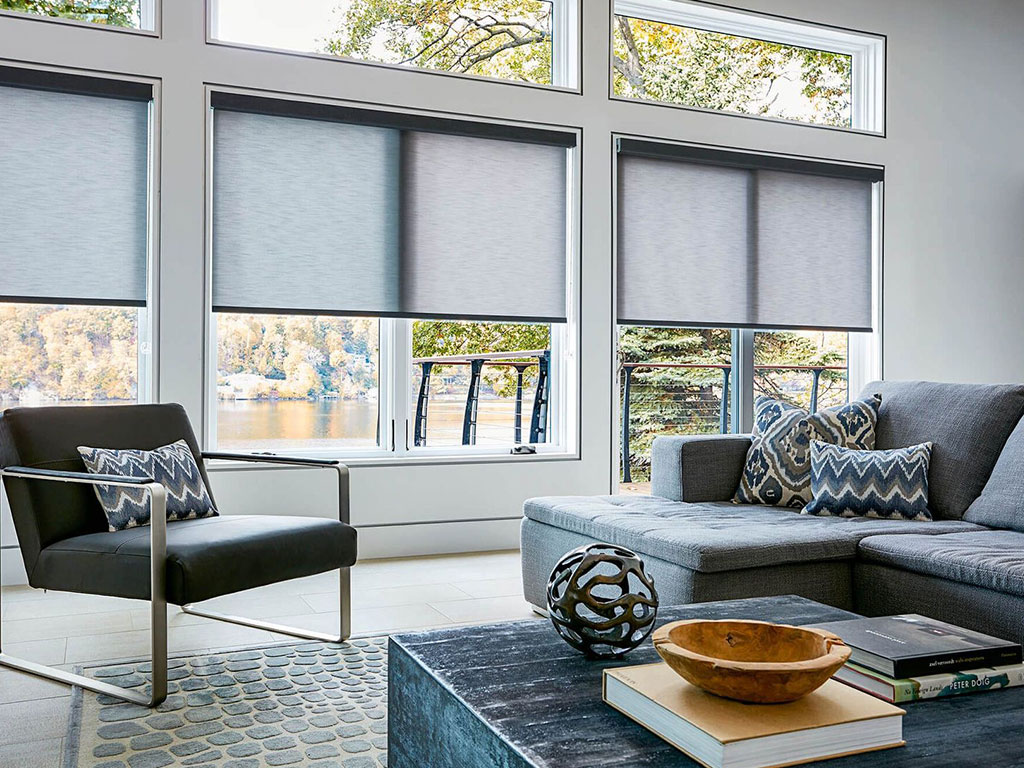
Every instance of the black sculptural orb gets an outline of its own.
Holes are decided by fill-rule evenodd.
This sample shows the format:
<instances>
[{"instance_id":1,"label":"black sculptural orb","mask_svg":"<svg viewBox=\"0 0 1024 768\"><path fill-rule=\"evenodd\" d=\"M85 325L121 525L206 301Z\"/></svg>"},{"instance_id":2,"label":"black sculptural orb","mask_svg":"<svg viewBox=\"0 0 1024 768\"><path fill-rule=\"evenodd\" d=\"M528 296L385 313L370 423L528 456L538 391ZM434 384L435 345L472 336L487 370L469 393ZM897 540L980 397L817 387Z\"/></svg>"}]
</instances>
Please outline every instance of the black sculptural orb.
<instances>
[{"instance_id":1,"label":"black sculptural orb","mask_svg":"<svg viewBox=\"0 0 1024 768\"><path fill-rule=\"evenodd\" d=\"M651 577L646 574L642 561L637 554L623 547L602 543L582 546L569 552L555 565L548 582L547 597L549 615L558 634L571 646L591 657L607 658L621 656L638 646L652 631L658 607L658 597Z\"/></svg>"}]
</instances>

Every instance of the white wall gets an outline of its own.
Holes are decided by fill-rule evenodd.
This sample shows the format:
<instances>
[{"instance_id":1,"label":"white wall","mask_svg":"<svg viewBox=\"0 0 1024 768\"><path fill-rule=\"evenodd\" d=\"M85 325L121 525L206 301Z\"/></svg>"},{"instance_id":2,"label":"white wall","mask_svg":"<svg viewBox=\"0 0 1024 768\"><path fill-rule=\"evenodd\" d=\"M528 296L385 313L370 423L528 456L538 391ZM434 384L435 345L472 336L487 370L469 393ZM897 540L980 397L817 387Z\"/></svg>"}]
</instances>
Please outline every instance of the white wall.
<instances>
[{"instance_id":1,"label":"white wall","mask_svg":"<svg viewBox=\"0 0 1024 768\"><path fill-rule=\"evenodd\" d=\"M1007 0L736 0L735 6L888 35L887 136L882 137L674 108L608 101L608 0L583 0L583 95L340 62L206 45L201 0L164 0L162 40L8 17L0 18L0 52L7 59L162 77L161 171L160 399L184 403L197 426L203 419L205 82L351 100L392 104L514 120L529 120L583 128L581 456L575 460L353 468L352 519L360 527L363 556L484 549L516 545L517 519L524 499L535 495L608 493L612 482L611 131L885 165L884 298L884 372L887 378L925 378L964 381L1024 381L1024 300L1024 153L1019 144L1024 117L1024 3ZM213 479L220 506L227 510L330 514L334 485L312 471L217 470ZM372 527L405 523L410 527Z\"/></svg>"}]
</instances>

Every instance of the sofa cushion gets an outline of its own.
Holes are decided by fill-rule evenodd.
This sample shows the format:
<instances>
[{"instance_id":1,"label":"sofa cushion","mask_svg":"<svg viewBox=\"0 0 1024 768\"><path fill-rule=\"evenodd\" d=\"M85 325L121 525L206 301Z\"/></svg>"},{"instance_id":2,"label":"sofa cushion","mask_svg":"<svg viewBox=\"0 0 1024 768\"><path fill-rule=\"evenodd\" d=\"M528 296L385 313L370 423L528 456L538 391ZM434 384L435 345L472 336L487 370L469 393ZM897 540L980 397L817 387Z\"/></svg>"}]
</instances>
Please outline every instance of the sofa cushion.
<instances>
[{"instance_id":1,"label":"sofa cushion","mask_svg":"<svg viewBox=\"0 0 1024 768\"><path fill-rule=\"evenodd\" d=\"M857 543L861 537L892 532L909 533L936 533L982 529L978 526L960 521L922 523L864 518L821 517L802 515L786 508L736 504L728 502L685 503L647 496L604 496L600 497L544 497L527 500L523 512L530 519L587 536L595 540L617 544L700 572L714 572L796 562L810 562L854 557Z\"/></svg>"},{"instance_id":2,"label":"sofa cushion","mask_svg":"<svg viewBox=\"0 0 1024 768\"><path fill-rule=\"evenodd\" d=\"M989 385L940 383L917 381L884 381L867 384L864 394L879 393L882 399L876 433L876 449L899 448L930 441L933 445L929 475L929 508L936 519L959 519L981 492L1009 435L1024 413L1024 385Z\"/></svg>"},{"instance_id":3,"label":"sofa cushion","mask_svg":"<svg viewBox=\"0 0 1024 768\"><path fill-rule=\"evenodd\" d=\"M810 479L810 442L815 439L854 449L870 450L874 448L878 400L873 396L810 414L800 407L762 395L755 400L755 420L752 441L734 501L748 504L766 504L799 508L811 500Z\"/></svg>"},{"instance_id":4,"label":"sofa cushion","mask_svg":"<svg viewBox=\"0 0 1024 768\"><path fill-rule=\"evenodd\" d=\"M865 538L860 542L858 556L860 560L891 566L960 583L969 584L1017 596L1024 597L1024 532L984 530L935 536L915 535L887 535Z\"/></svg>"},{"instance_id":5,"label":"sofa cushion","mask_svg":"<svg viewBox=\"0 0 1024 768\"><path fill-rule=\"evenodd\" d=\"M983 489L981 494L970 506L964 516L965 520L996 528L1004 528L1024 532L1024 419L1022 419L1009 436L988 480Z\"/></svg>"}]
</instances>

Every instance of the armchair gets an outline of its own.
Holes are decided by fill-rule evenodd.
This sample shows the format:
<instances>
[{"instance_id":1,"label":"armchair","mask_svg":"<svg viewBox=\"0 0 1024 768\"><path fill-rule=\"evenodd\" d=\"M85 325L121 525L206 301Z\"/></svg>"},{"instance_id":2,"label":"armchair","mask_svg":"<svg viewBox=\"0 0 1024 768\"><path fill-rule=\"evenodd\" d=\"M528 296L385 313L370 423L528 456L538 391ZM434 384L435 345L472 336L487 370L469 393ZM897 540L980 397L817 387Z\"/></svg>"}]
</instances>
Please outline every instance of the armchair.
<instances>
[{"instance_id":1,"label":"armchair","mask_svg":"<svg viewBox=\"0 0 1024 768\"><path fill-rule=\"evenodd\" d=\"M200 451L186 413L178 404L130 406L98 406L8 409L0 418L0 480L7 495L31 587L148 600L151 608L152 683L148 695L10 656L0 649L0 664L151 707L165 700L167 693L167 602L181 606L184 612L310 639L341 642L351 634L349 567L356 561L356 532L349 524L348 469L338 461ZM183 439L189 444L212 499L205 461L221 459L322 468L338 473L338 520L268 515L229 515L173 522L166 521L166 490L152 479L88 474L77 452L77 445L148 450ZM213 597L335 569L340 573L340 628L336 636L213 612L196 605ZM92 488L97 484L145 488L150 503L151 525L111 532Z\"/></svg>"}]
</instances>

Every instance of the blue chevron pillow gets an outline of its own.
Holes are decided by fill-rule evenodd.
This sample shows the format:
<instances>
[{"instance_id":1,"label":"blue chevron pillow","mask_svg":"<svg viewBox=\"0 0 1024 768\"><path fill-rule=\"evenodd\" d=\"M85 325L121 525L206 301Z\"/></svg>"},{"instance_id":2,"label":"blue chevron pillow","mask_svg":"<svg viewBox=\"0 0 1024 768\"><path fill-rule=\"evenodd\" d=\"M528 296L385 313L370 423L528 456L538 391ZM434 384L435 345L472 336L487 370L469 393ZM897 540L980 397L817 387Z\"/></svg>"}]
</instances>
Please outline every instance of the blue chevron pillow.
<instances>
[{"instance_id":1,"label":"blue chevron pillow","mask_svg":"<svg viewBox=\"0 0 1024 768\"><path fill-rule=\"evenodd\" d=\"M803 513L824 516L863 517L927 521L932 519L928 506L928 474L932 443L928 442L904 448L884 450L854 450L819 441L811 441L811 490L814 498L803 508Z\"/></svg>"},{"instance_id":2,"label":"blue chevron pillow","mask_svg":"<svg viewBox=\"0 0 1024 768\"><path fill-rule=\"evenodd\" d=\"M89 472L130 477L151 477L166 488L166 516L168 521L177 521L218 515L191 450L185 440L181 441L149 451L133 449L116 450L79 446L78 450ZM149 524L150 518L148 493L141 489L101 485L96 485L95 491L106 515L110 532Z\"/></svg>"}]
</instances>

